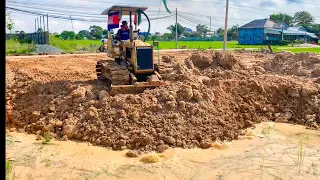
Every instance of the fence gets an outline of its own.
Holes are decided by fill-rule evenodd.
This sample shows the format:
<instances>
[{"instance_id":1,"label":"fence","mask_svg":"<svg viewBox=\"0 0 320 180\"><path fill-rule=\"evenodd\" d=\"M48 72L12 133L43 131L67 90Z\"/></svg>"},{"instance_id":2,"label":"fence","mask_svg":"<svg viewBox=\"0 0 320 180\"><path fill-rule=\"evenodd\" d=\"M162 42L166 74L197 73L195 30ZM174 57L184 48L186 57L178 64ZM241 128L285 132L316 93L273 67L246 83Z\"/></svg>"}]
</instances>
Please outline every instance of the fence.
<instances>
[{"instance_id":1,"label":"fence","mask_svg":"<svg viewBox=\"0 0 320 180\"><path fill-rule=\"evenodd\" d=\"M49 32L47 31L44 32L36 33L17 34L6 34L6 40L11 39L15 37L19 39L17 40L31 39L33 43L38 44L49 44Z\"/></svg>"}]
</instances>

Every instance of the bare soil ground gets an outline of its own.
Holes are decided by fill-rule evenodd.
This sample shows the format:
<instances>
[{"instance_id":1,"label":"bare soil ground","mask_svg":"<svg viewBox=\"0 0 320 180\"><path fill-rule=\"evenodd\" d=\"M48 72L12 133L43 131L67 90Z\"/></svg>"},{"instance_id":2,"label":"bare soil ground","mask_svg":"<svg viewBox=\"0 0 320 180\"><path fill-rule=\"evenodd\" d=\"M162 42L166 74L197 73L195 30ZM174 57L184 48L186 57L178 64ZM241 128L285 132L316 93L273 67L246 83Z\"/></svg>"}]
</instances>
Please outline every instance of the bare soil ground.
<instances>
[{"instance_id":1,"label":"bare soil ground","mask_svg":"<svg viewBox=\"0 0 320 180\"><path fill-rule=\"evenodd\" d=\"M251 128L246 131L247 136L244 136L239 140L227 143L223 146L217 146L206 150L200 149L191 149L171 148L160 154L148 154L144 156L136 158L128 158L125 155L128 150L120 151L111 151L104 148L73 141L60 141L53 139L47 144L42 144L41 141L36 141L36 136L23 133L11 132L7 134L6 141L6 157L11 166L8 179L83 179L147 179L153 180L176 179L195 179L199 180L210 179L264 179L268 180L281 179L290 179L294 180L303 179L319 179L320 173L320 132L313 130L307 130L304 126L270 122L256 125L256 128L252 129ZM156 163L147 163L143 160L150 156L159 161Z\"/></svg>"},{"instance_id":2,"label":"bare soil ground","mask_svg":"<svg viewBox=\"0 0 320 180\"><path fill-rule=\"evenodd\" d=\"M285 122L295 124L301 124L311 129L319 129L320 119L320 96L319 91L320 57L310 53L294 55L290 53L282 53L274 55L246 53L236 54L227 52L201 51L170 51L161 53L161 74L171 85L150 89L138 94L130 93L111 96L105 90L105 86L96 81L95 66L97 60L106 58L105 54L87 55L70 55L35 57L11 57L6 59L6 86L7 90L6 121L9 127L14 128L18 131L36 134L42 136L48 132L55 138L61 140L78 140L88 142L94 145L106 147L116 150L132 149L131 156L151 151L163 152L170 147L189 148L199 147L204 149L209 148L218 142L237 139L244 134L243 130L257 123L268 121Z\"/></svg>"}]
</instances>

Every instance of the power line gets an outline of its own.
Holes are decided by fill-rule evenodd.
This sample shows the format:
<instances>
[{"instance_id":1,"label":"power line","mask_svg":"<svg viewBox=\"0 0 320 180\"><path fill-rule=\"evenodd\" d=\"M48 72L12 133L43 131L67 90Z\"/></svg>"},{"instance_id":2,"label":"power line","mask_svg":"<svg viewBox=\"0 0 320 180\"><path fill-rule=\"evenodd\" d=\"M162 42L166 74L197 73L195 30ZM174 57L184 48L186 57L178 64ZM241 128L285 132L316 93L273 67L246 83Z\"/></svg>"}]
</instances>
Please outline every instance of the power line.
<instances>
[{"instance_id":1,"label":"power line","mask_svg":"<svg viewBox=\"0 0 320 180\"><path fill-rule=\"evenodd\" d=\"M43 15L47 14L46 13L39 11L34 11L22 9L14 8L6 6L6 8L12 10L16 11L23 12L30 14ZM52 13L48 16L55 18L67 19L70 20L70 14L64 13L56 13L52 14ZM74 17L71 19L75 20L84 21L89 21L94 22L92 21L101 22L106 22L106 17L100 17L100 19L104 18L103 19L105 20L92 19L88 20L89 19L79 18ZM84 15L80 16L78 15L74 15L76 16L90 18L93 16L88 16ZM160 17L159 16L159 20L160 19L172 16L173 15L169 15ZM154 20L158 19L158 18L152 17L150 17L150 20ZM93 17L96 18L98 17Z\"/></svg>"}]
</instances>

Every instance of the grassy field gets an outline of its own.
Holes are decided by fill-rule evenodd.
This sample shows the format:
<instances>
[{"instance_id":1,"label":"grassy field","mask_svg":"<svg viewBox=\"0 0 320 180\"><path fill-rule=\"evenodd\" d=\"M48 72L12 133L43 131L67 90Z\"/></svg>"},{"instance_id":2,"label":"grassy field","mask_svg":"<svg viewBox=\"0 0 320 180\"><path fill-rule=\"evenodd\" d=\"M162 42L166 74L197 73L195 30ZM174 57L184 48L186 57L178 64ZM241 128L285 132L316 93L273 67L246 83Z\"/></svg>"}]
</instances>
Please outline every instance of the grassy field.
<instances>
[{"instance_id":1,"label":"grassy field","mask_svg":"<svg viewBox=\"0 0 320 180\"><path fill-rule=\"evenodd\" d=\"M51 36L49 40L49 43L54 46L64 51L65 52L70 52L79 51L84 48L87 47L94 47L97 49L101 44L100 40L64 40L56 38L52 36Z\"/></svg>"},{"instance_id":2,"label":"grassy field","mask_svg":"<svg viewBox=\"0 0 320 180\"><path fill-rule=\"evenodd\" d=\"M6 40L6 55L15 54L28 54L35 50L36 48L37 47L33 44L22 44L18 41L14 40Z\"/></svg>"},{"instance_id":3,"label":"grassy field","mask_svg":"<svg viewBox=\"0 0 320 180\"><path fill-rule=\"evenodd\" d=\"M64 40L58 39L54 37L50 37L50 44L56 47L61 49L66 52L78 51L84 47L93 46L97 46L101 45L101 44L100 40ZM183 47L181 46L186 46L186 48L191 49L222 49L223 47L223 42L221 41L210 42L204 41L195 41L193 42L181 41L177 43L179 48ZM231 42L227 42L227 48L258 48L263 47L267 48L266 46L256 45L238 45L238 41L229 41ZM160 41L159 44L159 48L162 49L175 49L176 46L174 41ZM152 44L152 41L146 41L151 44Z\"/></svg>"},{"instance_id":4,"label":"grassy field","mask_svg":"<svg viewBox=\"0 0 320 180\"><path fill-rule=\"evenodd\" d=\"M295 53L310 52L317 53L315 54L320 54L320 47L314 48L301 48L298 47L294 48L275 48L275 52L279 52L283 50L288 51Z\"/></svg>"},{"instance_id":5,"label":"grassy field","mask_svg":"<svg viewBox=\"0 0 320 180\"><path fill-rule=\"evenodd\" d=\"M100 40L64 40L56 38L52 36L50 38L50 44L62 50L67 53L72 52L84 50L88 52L95 52L101 44ZM209 41L195 41L193 42L181 41L177 44L180 49L183 45L188 49L223 49L223 42L221 41L207 42ZM6 54L27 54L31 52L35 49L35 45L29 44L21 44L17 41L11 40L6 40ZM271 46L275 52L279 52L283 50L290 51L294 53L307 52L312 52L320 54L320 48L304 48L284 46ZM227 48L233 49L254 48L259 51L261 47L268 49L266 45L239 45L237 41L228 41L227 44ZM159 41L159 49L175 49L175 41ZM148 41L148 43L152 44L152 41Z\"/></svg>"},{"instance_id":6,"label":"grassy field","mask_svg":"<svg viewBox=\"0 0 320 180\"><path fill-rule=\"evenodd\" d=\"M188 49L222 49L223 47L223 41L210 41L212 42L204 41L180 41L178 42L178 46L180 49L183 45L184 46ZM227 42L227 48L258 48L262 47L267 48L267 46L263 45L239 45L237 41L231 41ZM173 49L176 47L175 42L171 41L160 41L159 44L159 48L162 49ZM152 41L147 43L151 43L152 45Z\"/></svg>"}]
</instances>

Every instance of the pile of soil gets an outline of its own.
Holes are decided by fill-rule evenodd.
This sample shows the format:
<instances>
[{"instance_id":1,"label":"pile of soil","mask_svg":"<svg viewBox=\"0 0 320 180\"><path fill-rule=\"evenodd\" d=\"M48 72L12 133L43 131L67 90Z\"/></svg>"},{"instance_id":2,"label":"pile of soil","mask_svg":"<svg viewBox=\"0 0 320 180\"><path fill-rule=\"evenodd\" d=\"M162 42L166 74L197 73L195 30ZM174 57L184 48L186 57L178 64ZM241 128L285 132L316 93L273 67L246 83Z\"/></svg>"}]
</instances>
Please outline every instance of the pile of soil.
<instances>
[{"instance_id":1,"label":"pile of soil","mask_svg":"<svg viewBox=\"0 0 320 180\"><path fill-rule=\"evenodd\" d=\"M289 75L303 76L315 78L320 76L320 56L313 53L302 53L296 54L289 52L283 52L285 53L280 53L276 54L274 58L269 61L263 63L263 67L268 71Z\"/></svg>"},{"instance_id":2,"label":"pile of soil","mask_svg":"<svg viewBox=\"0 0 320 180\"><path fill-rule=\"evenodd\" d=\"M121 94L110 96L108 92L104 90L104 86L94 81L83 83L74 83L66 80L44 82L20 69L7 69L7 95L7 123L11 124L26 132L42 134L49 131L57 138L87 141L95 145L110 147L114 150L134 149L140 152L154 150L158 152L162 152L170 147L190 148L194 147L209 148L214 140L235 140L243 132L242 130L252 126L256 123L269 120L303 124L313 129L320 129L320 86L309 79L294 76L274 75L260 72L258 66L252 68L247 66L229 52L202 51L194 53L184 60L177 61L174 57L166 57L166 62L170 63L172 69L162 76L166 81L170 81L171 85L147 90L139 94Z\"/></svg>"}]
</instances>

